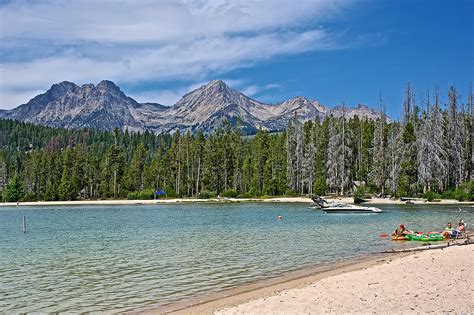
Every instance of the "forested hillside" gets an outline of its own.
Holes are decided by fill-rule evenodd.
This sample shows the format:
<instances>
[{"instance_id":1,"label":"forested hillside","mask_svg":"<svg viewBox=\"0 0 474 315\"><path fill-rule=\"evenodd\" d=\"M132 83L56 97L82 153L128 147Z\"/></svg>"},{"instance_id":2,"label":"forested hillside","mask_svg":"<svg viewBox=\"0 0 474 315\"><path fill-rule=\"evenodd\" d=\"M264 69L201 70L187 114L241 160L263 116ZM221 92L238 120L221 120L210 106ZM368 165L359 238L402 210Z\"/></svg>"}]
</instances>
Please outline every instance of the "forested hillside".
<instances>
[{"instance_id":1,"label":"forested hillside","mask_svg":"<svg viewBox=\"0 0 474 315\"><path fill-rule=\"evenodd\" d=\"M153 191L160 188L166 191L168 196L197 196L204 198L215 195L248 197L252 196L279 195L324 194L330 193L345 194L353 191L353 184L356 180L365 192L405 196L425 195L432 198L438 195L474 200L474 185L472 179L472 93L463 104L453 86L448 90L446 104L442 104L440 93L436 90L433 96L426 92L422 101L416 102L413 89L408 85L405 93L404 116L401 122L388 122L383 112L377 120L329 116L302 124L295 118L290 121L286 132L271 134L261 130L252 137L242 137L238 130L226 124L216 132L206 137L202 134L181 133L154 135L150 132L138 133L98 131L89 129L75 130L56 129L8 120L0 120L0 190L4 200L71 200L85 198L153 198Z\"/></svg>"}]
</instances>

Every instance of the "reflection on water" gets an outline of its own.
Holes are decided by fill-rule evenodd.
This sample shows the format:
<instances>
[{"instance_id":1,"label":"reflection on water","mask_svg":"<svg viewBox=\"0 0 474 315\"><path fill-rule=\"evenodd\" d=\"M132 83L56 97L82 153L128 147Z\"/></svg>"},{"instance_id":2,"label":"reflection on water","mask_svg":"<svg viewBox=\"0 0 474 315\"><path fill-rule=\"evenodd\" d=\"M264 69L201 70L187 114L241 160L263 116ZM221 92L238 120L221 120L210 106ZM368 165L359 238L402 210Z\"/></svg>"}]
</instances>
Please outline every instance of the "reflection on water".
<instances>
[{"instance_id":1,"label":"reflection on water","mask_svg":"<svg viewBox=\"0 0 474 315\"><path fill-rule=\"evenodd\" d=\"M304 204L278 204L236 203L232 204L192 204L136 206L38 207L0 208L0 312L53 312L124 311L155 305L162 305L201 294L208 293L275 276L310 265L397 247L407 246L407 242L392 242L380 237L380 233L389 233L400 223L413 230L440 230L447 221L457 221L462 217L467 223L474 222L474 212L458 212L457 206L380 206L385 212L381 214L329 214L309 209ZM22 215L27 217L28 233L22 234ZM282 221L277 220L278 215L284 216Z\"/></svg>"}]
</instances>

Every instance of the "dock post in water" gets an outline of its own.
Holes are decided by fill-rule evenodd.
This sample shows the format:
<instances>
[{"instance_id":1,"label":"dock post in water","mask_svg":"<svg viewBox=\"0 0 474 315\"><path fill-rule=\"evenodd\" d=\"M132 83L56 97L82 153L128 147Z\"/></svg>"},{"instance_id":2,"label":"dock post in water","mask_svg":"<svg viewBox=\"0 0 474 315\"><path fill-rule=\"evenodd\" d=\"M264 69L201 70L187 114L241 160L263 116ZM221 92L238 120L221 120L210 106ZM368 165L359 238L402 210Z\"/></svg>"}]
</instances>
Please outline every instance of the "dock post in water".
<instances>
[{"instance_id":1,"label":"dock post in water","mask_svg":"<svg viewBox=\"0 0 474 315\"><path fill-rule=\"evenodd\" d=\"M26 233L26 216L23 216L23 233Z\"/></svg>"}]
</instances>

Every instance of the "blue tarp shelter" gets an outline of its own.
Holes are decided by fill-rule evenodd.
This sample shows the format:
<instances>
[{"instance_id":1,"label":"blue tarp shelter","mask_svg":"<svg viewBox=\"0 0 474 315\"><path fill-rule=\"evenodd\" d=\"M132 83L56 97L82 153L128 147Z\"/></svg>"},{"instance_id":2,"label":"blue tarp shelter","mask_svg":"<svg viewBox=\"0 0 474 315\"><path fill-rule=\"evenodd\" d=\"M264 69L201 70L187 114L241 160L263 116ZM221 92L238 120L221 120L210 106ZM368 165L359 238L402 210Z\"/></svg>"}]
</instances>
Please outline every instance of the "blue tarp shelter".
<instances>
[{"instance_id":1,"label":"blue tarp shelter","mask_svg":"<svg viewBox=\"0 0 474 315\"><path fill-rule=\"evenodd\" d=\"M166 195L166 192L164 190L160 189L158 189L158 191L157 189L154 193L156 199L156 195L163 196L161 195Z\"/></svg>"}]
</instances>

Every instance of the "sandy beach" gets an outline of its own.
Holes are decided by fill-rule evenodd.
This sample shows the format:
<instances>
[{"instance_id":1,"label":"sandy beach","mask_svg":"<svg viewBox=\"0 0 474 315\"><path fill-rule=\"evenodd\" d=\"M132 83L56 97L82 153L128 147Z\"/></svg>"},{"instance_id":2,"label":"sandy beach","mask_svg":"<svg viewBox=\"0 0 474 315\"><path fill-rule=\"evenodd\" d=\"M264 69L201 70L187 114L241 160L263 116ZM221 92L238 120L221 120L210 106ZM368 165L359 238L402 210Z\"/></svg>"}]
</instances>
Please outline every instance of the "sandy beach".
<instances>
[{"instance_id":1,"label":"sandy beach","mask_svg":"<svg viewBox=\"0 0 474 315\"><path fill-rule=\"evenodd\" d=\"M246 314L305 314L338 313L443 313L451 312L460 313L472 313L474 309L474 272L473 274L474 245L454 246L446 248L388 256L337 268L332 270L282 283L223 297L209 302L199 304L173 312L179 314L217 314L221 315ZM151 313L162 313L170 310L159 310Z\"/></svg>"},{"instance_id":2,"label":"sandy beach","mask_svg":"<svg viewBox=\"0 0 474 315\"><path fill-rule=\"evenodd\" d=\"M194 202L198 203L253 202L282 203L312 203L312 200L308 197L277 197L273 198L212 198L208 199L186 198L163 199L151 200L134 200L118 199L96 200L55 201L46 201L20 202L18 206L70 206L93 205L138 205L161 204L186 203L190 203ZM450 205L474 205L474 202L462 202L452 199L444 199L436 202L428 202L424 200L413 200L413 204L432 204L437 205L441 204ZM406 203L398 199L380 198L372 198L363 203L368 205L387 204L402 205ZM325 198L329 201L334 201L346 203L353 203L353 197L341 197L329 196ZM0 206L11 207L17 206L17 203L12 202L8 203L3 201Z\"/></svg>"}]
</instances>

